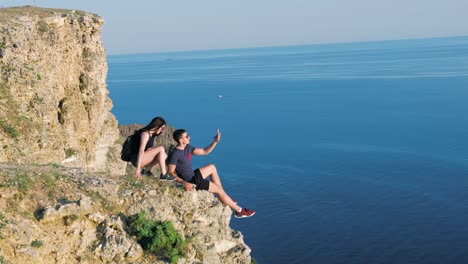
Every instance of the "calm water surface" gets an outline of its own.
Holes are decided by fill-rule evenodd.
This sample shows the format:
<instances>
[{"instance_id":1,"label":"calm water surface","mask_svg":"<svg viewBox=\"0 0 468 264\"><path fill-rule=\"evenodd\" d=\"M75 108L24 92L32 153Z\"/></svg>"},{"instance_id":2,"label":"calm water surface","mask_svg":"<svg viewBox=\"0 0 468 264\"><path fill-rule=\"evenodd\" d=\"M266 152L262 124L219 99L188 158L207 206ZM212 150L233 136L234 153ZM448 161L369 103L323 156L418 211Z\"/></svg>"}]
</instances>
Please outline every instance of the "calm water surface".
<instances>
[{"instance_id":1,"label":"calm water surface","mask_svg":"<svg viewBox=\"0 0 468 264\"><path fill-rule=\"evenodd\" d=\"M269 48L109 56L108 82L114 113L121 124L146 123L156 115L163 115L173 127L189 129L193 145L203 147L210 143L218 127L222 133L222 141L210 156L194 159L196 167L212 161L218 167L226 190L243 206L257 210L257 215L248 219L232 219L231 227L242 232L258 263L468 263L468 37Z\"/></svg>"}]
</instances>

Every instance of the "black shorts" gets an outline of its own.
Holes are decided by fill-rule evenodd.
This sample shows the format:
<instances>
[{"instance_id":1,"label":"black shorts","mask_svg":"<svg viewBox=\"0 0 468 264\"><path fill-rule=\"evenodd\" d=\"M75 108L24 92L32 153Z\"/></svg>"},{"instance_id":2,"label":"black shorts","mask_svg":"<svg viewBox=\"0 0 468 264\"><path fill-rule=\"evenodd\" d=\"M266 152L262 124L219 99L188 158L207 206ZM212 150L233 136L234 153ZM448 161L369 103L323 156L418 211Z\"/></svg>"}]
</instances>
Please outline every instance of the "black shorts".
<instances>
[{"instance_id":1,"label":"black shorts","mask_svg":"<svg viewBox=\"0 0 468 264\"><path fill-rule=\"evenodd\" d=\"M196 185L196 190L204 190L208 191L210 183L210 181L203 178L203 177L199 169L195 169L197 170L194 170L195 176L191 178L188 182Z\"/></svg>"}]
</instances>

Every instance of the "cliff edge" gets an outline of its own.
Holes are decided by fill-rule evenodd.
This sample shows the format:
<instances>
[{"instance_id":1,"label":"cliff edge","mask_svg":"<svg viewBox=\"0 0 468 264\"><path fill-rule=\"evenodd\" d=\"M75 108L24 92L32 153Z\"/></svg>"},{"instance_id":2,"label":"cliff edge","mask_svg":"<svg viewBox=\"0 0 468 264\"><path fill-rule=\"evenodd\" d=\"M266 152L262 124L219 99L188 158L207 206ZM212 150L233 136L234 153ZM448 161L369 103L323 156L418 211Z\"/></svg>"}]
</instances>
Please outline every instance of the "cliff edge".
<instances>
[{"instance_id":1,"label":"cliff edge","mask_svg":"<svg viewBox=\"0 0 468 264\"><path fill-rule=\"evenodd\" d=\"M127 218L144 210L149 218L159 221L170 221L178 233L185 239L190 238L184 257L177 263L246 263L251 263L250 248L244 243L242 234L229 228L232 215L232 211L211 194L204 191L187 192L181 185L173 182L162 182L155 178L147 177L142 181L136 181L132 175L112 176L97 173L91 174L80 168L72 168L55 165L23 165L0 163L0 262L7 263L167 263L166 259L145 252L128 230Z\"/></svg>"}]
</instances>

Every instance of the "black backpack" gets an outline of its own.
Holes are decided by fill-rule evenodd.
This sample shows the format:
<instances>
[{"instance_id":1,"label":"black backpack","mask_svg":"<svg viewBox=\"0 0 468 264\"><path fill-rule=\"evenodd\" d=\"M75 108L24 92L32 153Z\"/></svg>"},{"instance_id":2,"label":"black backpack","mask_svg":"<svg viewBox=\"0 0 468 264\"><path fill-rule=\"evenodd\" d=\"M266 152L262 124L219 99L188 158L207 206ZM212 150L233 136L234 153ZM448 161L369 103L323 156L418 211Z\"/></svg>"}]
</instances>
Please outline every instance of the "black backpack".
<instances>
[{"instance_id":1,"label":"black backpack","mask_svg":"<svg viewBox=\"0 0 468 264\"><path fill-rule=\"evenodd\" d=\"M132 158L138 149L139 143L140 135L139 131L135 131L133 135L128 136L122 146L121 155L121 160L129 162L133 159Z\"/></svg>"}]
</instances>

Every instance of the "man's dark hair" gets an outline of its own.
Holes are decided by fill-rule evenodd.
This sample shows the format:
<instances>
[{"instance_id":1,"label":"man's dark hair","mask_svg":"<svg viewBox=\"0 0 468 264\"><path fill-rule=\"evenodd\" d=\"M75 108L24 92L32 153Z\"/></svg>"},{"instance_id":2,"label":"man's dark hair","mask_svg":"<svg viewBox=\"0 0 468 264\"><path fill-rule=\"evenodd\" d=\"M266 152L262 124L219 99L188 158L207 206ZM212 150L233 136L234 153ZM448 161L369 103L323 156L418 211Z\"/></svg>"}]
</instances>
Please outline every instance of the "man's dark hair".
<instances>
[{"instance_id":1,"label":"man's dark hair","mask_svg":"<svg viewBox=\"0 0 468 264\"><path fill-rule=\"evenodd\" d=\"M181 138L183 133L187 132L186 131L185 129L178 129L174 131L173 134L173 138L177 143L181 143L179 141Z\"/></svg>"}]
</instances>

